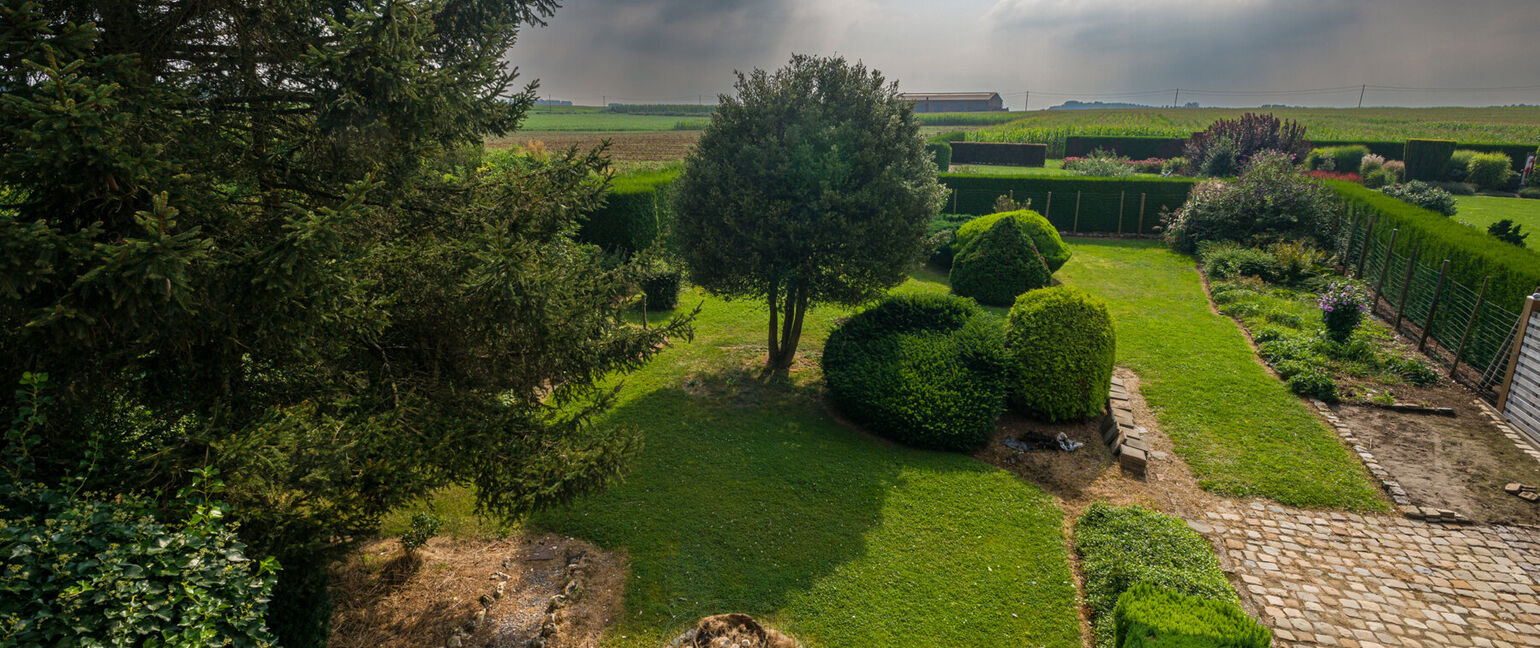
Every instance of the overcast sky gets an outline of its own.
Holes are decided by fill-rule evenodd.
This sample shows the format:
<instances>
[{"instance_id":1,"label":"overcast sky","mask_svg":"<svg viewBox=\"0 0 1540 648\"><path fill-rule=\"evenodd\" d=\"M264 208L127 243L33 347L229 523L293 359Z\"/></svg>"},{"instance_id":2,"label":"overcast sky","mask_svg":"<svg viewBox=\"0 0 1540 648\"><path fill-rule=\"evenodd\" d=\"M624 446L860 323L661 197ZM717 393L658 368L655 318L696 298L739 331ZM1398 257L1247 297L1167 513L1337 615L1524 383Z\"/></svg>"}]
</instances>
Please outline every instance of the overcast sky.
<instances>
[{"instance_id":1,"label":"overcast sky","mask_svg":"<svg viewBox=\"0 0 1540 648\"><path fill-rule=\"evenodd\" d=\"M1370 84L1365 105L1484 105L1540 102L1540 0L568 0L546 27L526 29L508 58L525 80L539 78L544 96L595 105L604 100L634 103L692 103L731 90L734 70L779 67L794 53L838 54L867 63L912 92L983 90L1001 92L1010 108L1021 109L1027 90L1034 110L1071 99L1170 104L1173 88L1182 88L1181 102L1196 100L1205 105L1354 105L1360 84ZM1408 88L1528 87L1502 91L1376 89L1374 85ZM1309 93L1227 94L1330 88L1352 89Z\"/></svg>"}]
</instances>

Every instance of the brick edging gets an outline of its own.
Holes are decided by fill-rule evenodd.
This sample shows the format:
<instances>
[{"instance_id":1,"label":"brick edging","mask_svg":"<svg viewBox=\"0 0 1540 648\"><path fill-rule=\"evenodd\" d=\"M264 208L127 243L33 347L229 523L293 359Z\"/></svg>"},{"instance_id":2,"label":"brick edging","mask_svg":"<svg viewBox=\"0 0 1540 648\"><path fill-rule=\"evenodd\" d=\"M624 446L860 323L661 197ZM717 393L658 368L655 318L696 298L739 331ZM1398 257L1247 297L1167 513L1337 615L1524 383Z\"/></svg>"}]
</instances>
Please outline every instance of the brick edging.
<instances>
[{"instance_id":1,"label":"brick edging","mask_svg":"<svg viewBox=\"0 0 1540 648\"><path fill-rule=\"evenodd\" d=\"M1114 375L1111 379L1108 404L1108 412L1101 424L1101 432L1102 438L1118 461L1121 468L1139 479L1146 478L1149 448L1144 438L1145 429L1134 425L1133 410L1125 382Z\"/></svg>"},{"instance_id":2,"label":"brick edging","mask_svg":"<svg viewBox=\"0 0 1540 648\"><path fill-rule=\"evenodd\" d=\"M1513 429L1503 417L1491 406L1483 400L1478 398L1473 401L1491 421L1496 428L1506 437L1522 452L1539 462L1540 462L1540 448Z\"/></svg>"},{"instance_id":3,"label":"brick edging","mask_svg":"<svg viewBox=\"0 0 1540 648\"><path fill-rule=\"evenodd\" d=\"M1393 501L1402 515L1410 519L1457 524L1472 524L1471 520L1455 511L1413 505L1404 489L1377 460L1369 450L1359 442L1355 434L1330 408L1326 403L1318 399L1309 400L1330 424L1339 437L1350 446Z\"/></svg>"}]
</instances>

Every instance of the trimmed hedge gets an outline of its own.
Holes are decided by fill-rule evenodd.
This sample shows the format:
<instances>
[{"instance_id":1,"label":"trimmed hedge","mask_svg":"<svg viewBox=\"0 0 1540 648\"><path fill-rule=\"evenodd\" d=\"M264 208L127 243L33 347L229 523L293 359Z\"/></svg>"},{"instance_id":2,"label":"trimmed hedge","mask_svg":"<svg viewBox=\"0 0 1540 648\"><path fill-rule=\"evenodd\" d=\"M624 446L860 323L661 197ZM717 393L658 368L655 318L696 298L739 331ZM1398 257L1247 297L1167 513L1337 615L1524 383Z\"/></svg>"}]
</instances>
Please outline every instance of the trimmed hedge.
<instances>
[{"instance_id":1,"label":"trimmed hedge","mask_svg":"<svg viewBox=\"0 0 1540 648\"><path fill-rule=\"evenodd\" d=\"M1019 220L1012 218L1000 218L986 231L970 238L955 258L948 278L952 289L956 294L977 299L981 303L998 306L1010 305L1020 294L1047 286L1052 275L1033 240Z\"/></svg>"},{"instance_id":2,"label":"trimmed hedge","mask_svg":"<svg viewBox=\"0 0 1540 648\"><path fill-rule=\"evenodd\" d=\"M951 163L952 151L951 145L947 142L944 141L940 142L931 142L926 144L926 149L932 156L938 171L943 173L949 171Z\"/></svg>"},{"instance_id":3,"label":"trimmed hedge","mask_svg":"<svg viewBox=\"0 0 1540 648\"><path fill-rule=\"evenodd\" d=\"M1043 144L967 142L951 142L952 164L975 164L1032 167L1044 167L1047 155L1047 146Z\"/></svg>"},{"instance_id":4,"label":"trimmed hedge","mask_svg":"<svg viewBox=\"0 0 1540 648\"><path fill-rule=\"evenodd\" d=\"M1403 159L1406 164L1406 179L1411 180L1437 181L1442 177L1456 146L1454 140L1410 139L1405 143Z\"/></svg>"},{"instance_id":5,"label":"trimmed hedge","mask_svg":"<svg viewBox=\"0 0 1540 648\"><path fill-rule=\"evenodd\" d=\"M1239 602L1208 542L1179 519L1136 506L1116 507L1096 502L1076 522L1075 543L1085 577L1086 596L1093 615L1093 630L1098 648L1110 648L1114 642L1114 609L1123 593L1138 583L1145 582L1187 595L1235 604Z\"/></svg>"},{"instance_id":6,"label":"trimmed hedge","mask_svg":"<svg viewBox=\"0 0 1540 648\"><path fill-rule=\"evenodd\" d=\"M948 295L895 295L877 306L857 314L832 331L826 343L822 363L832 403L843 414L875 434L917 447L951 450L972 450L992 437L997 419L1004 409L1010 382L1010 367L1003 356L1003 330L997 319L981 311L972 300Z\"/></svg>"},{"instance_id":7,"label":"trimmed hedge","mask_svg":"<svg viewBox=\"0 0 1540 648\"><path fill-rule=\"evenodd\" d=\"M1099 149L1136 160L1156 158L1165 159L1182 157L1187 140L1180 138L1152 137L1071 136L1065 139L1065 157L1084 157Z\"/></svg>"},{"instance_id":8,"label":"trimmed hedge","mask_svg":"<svg viewBox=\"0 0 1540 648\"><path fill-rule=\"evenodd\" d=\"M1031 200L1034 207L1060 232L1150 234L1158 232L1161 210L1176 210L1184 203L1196 182L1194 178L1005 177L950 173L940 175L938 179L953 192L950 212L985 215L995 212L993 205L999 196L1011 195L1019 201ZM1145 196L1143 218L1140 218L1140 196ZM1080 195L1077 216L1077 191Z\"/></svg>"},{"instance_id":9,"label":"trimmed hedge","mask_svg":"<svg viewBox=\"0 0 1540 648\"><path fill-rule=\"evenodd\" d=\"M609 252L628 257L652 245L671 216L667 191L677 176L676 172L663 171L616 177L612 182L604 206L589 214L581 225L578 237L580 241L598 246Z\"/></svg>"},{"instance_id":10,"label":"trimmed hedge","mask_svg":"<svg viewBox=\"0 0 1540 648\"><path fill-rule=\"evenodd\" d=\"M994 227L997 221L1008 217L1018 221L1024 231L1029 237L1046 264L1050 274L1057 272L1071 257L1071 252L1051 223L1040 214L1030 210L1018 210L1009 212L1000 212L974 218L959 226L954 236L954 252L960 254L964 246L977 236Z\"/></svg>"},{"instance_id":11,"label":"trimmed hedge","mask_svg":"<svg viewBox=\"0 0 1540 648\"><path fill-rule=\"evenodd\" d=\"M1099 299L1073 286L1056 286L1019 295L1009 313L1006 336L1006 354L1012 363L1016 377L1011 403L1014 408L1036 418L1051 422L1071 421L1088 419L1101 413L1108 399L1116 346L1112 319L1106 305Z\"/></svg>"},{"instance_id":12,"label":"trimmed hedge","mask_svg":"<svg viewBox=\"0 0 1540 648\"><path fill-rule=\"evenodd\" d=\"M1483 277L1491 276L1487 299L1503 308L1516 311L1522 308L1525 297L1540 284L1540 253L1502 243L1481 231L1433 212L1346 181L1325 181L1345 202L1360 212L1372 212L1378 215L1377 231L1399 230L1396 252L1407 256L1414 245L1420 246L1420 258L1431 265L1445 258L1450 260L1449 279L1472 289L1481 285ZM1340 228L1348 227L1345 219Z\"/></svg>"},{"instance_id":13,"label":"trimmed hedge","mask_svg":"<svg viewBox=\"0 0 1540 648\"><path fill-rule=\"evenodd\" d=\"M1115 645L1123 648L1270 648L1272 639L1272 632L1249 616L1235 604L1185 595L1142 582L1131 587L1120 596L1113 612Z\"/></svg>"}]
</instances>

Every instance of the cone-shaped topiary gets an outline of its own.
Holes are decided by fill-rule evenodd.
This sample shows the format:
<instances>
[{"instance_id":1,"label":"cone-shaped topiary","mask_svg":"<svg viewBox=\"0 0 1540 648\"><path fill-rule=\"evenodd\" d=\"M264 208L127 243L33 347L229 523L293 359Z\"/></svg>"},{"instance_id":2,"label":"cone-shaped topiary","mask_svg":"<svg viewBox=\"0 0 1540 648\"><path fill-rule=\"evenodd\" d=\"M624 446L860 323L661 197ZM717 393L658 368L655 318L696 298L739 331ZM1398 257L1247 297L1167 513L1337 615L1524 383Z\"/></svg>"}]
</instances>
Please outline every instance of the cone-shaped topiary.
<instances>
[{"instance_id":1,"label":"cone-shaped topiary","mask_svg":"<svg viewBox=\"0 0 1540 648\"><path fill-rule=\"evenodd\" d=\"M955 235L954 250L960 254L964 246L974 238L993 227L1000 219L1009 218L1018 221L1031 239L1046 263L1050 274L1061 268L1069 259L1071 255L1069 247L1064 244L1057 231L1047 219L1037 212L1023 209L1009 212L1001 212L978 217L960 226Z\"/></svg>"},{"instance_id":2,"label":"cone-shaped topiary","mask_svg":"<svg viewBox=\"0 0 1540 648\"><path fill-rule=\"evenodd\" d=\"M1110 313L1103 302L1079 289L1066 285L1026 293L1017 298L1009 314L1007 329L1007 354L1015 368L1016 382L1011 405L1023 413L1050 422L1084 420L1099 414L1107 402L1114 359L1115 337Z\"/></svg>"},{"instance_id":3,"label":"cone-shaped topiary","mask_svg":"<svg viewBox=\"0 0 1540 648\"><path fill-rule=\"evenodd\" d=\"M977 299L981 303L1000 306L1010 305L1019 294L1045 286L1049 283L1051 273L1035 245L1018 220L1010 218L1001 218L989 230L971 239L954 260L950 274L952 289L956 294Z\"/></svg>"}]
</instances>

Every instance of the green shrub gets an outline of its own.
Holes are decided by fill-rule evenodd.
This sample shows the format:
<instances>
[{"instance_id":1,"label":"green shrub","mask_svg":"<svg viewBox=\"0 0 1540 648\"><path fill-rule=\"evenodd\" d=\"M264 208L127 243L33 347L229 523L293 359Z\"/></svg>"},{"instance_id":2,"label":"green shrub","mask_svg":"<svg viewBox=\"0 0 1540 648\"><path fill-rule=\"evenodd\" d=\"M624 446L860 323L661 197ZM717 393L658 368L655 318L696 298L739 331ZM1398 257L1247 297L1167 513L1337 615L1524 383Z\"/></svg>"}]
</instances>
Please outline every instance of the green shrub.
<instances>
[{"instance_id":1,"label":"green shrub","mask_svg":"<svg viewBox=\"0 0 1540 648\"><path fill-rule=\"evenodd\" d=\"M1294 393L1302 397L1318 399L1328 403L1338 402L1338 395L1335 382L1329 373L1318 367L1313 366L1294 375L1287 379L1287 384Z\"/></svg>"},{"instance_id":2,"label":"green shrub","mask_svg":"<svg viewBox=\"0 0 1540 648\"><path fill-rule=\"evenodd\" d=\"M669 219L667 190L677 175L674 171L653 171L617 177L612 182L604 206L587 215L580 229L578 240L598 246L606 251L628 257L651 246L657 239Z\"/></svg>"},{"instance_id":3,"label":"green shrub","mask_svg":"<svg viewBox=\"0 0 1540 648\"><path fill-rule=\"evenodd\" d=\"M1004 334L998 320L982 312L971 300L945 295L905 295L894 297L847 320L831 333L824 348L823 369L833 404L843 414L875 434L907 444L934 449L969 450L987 441L994 432L996 419L1004 409L1011 381L1010 368L1003 354Z\"/></svg>"},{"instance_id":4,"label":"green shrub","mask_svg":"<svg viewBox=\"0 0 1540 648\"><path fill-rule=\"evenodd\" d=\"M1365 177L1374 171L1383 169L1386 162L1386 157L1371 153L1362 157L1360 161L1358 172Z\"/></svg>"},{"instance_id":5,"label":"green shrub","mask_svg":"<svg viewBox=\"0 0 1540 648\"><path fill-rule=\"evenodd\" d=\"M1457 203L1452 194L1448 191L1425 182L1414 180L1403 184L1387 186L1380 191L1384 194L1428 210L1448 216L1456 214Z\"/></svg>"},{"instance_id":6,"label":"green shrub","mask_svg":"<svg viewBox=\"0 0 1540 648\"><path fill-rule=\"evenodd\" d=\"M152 503L132 497L112 496L100 499L28 485L6 485L0 497L0 550L6 559L0 573L0 637L6 645L31 646L268 646L274 640L263 620L273 588L275 562L249 560L234 532L223 523L220 508L201 504L182 522L165 521Z\"/></svg>"},{"instance_id":7,"label":"green shrub","mask_svg":"<svg viewBox=\"0 0 1540 648\"><path fill-rule=\"evenodd\" d=\"M1394 182L1395 178L1386 168L1378 168L1363 175L1363 186L1373 189L1382 188Z\"/></svg>"},{"instance_id":8,"label":"green shrub","mask_svg":"<svg viewBox=\"0 0 1540 648\"><path fill-rule=\"evenodd\" d=\"M954 250L960 253L965 245L973 238L992 228L1000 220L1008 217L1017 221L1032 241L1048 267L1050 274L1058 271L1071 257L1070 248L1064 243L1057 230L1041 215L1034 211L1022 209L1013 211L994 213L972 219L958 227L954 244Z\"/></svg>"},{"instance_id":9,"label":"green shrub","mask_svg":"<svg viewBox=\"0 0 1540 648\"><path fill-rule=\"evenodd\" d=\"M1198 256L1205 270L1211 279L1222 279L1246 276L1254 276L1269 280L1275 280L1284 274L1283 266L1277 258L1269 252L1230 241L1216 242L1206 241L1198 247Z\"/></svg>"},{"instance_id":10,"label":"green shrub","mask_svg":"<svg viewBox=\"0 0 1540 648\"><path fill-rule=\"evenodd\" d=\"M1508 185L1511 172L1511 162L1506 154L1495 152L1491 153L1477 153L1471 156L1467 163L1467 172L1465 181L1485 189L1501 189Z\"/></svg>"},{"instance_id":11,"label":"green shrub","mask_svg":"<svg viewBox=\"0 0 1540 648\"><path fill-rule=\"evenodd\" d=\"M1333 171L1344 173L1355 173L1360 172L1361 164L1365 156L1370 154L1368 147L1361 145L1348 145L1344 146L1326 147L1313 149L1306 157L1305 164L1307 169Z\"/></svg>"},{"instance_id":12,"label":"green shrub","mask_svg":"<svg viewBox=\"0 0 1540 648\"><path fill-rule=\"evenodd\" d=\"M1259 240L1294 239L1324 240L1336 215L1336 208L1328 191L1294 165L1286 155L1264 150L1254 156L1237 181L1207 180L1195 187L1185 204L1164 220L1166 241L1177 251L1191 254L1202 241L1233 241L1254 242Z\"/></svg>"},{"instance_id":13,"label":"green shrub","mask_svg":"<svg viewBox=\"0 0 1540 648\"><path fill-rule=\"evenodd\" d=\"M1135 170L1129 163L1129 158L1123 157L1098 149L1088 156L1074 159L1065 158L1063 169L1075 172L1077 175L1095 177L1123 177L1135 175Z\"/></svg>"},{"instance_id":14,"label":"green shrub","mask_svg":"<svg viewBox=\"0 0 1540 648\"><path fill-rule=\"evenodd\" d=\"M999 218L987 231L968 240L954 259L950 273L951 288L956 294L977 299L982 303L1000 306L1008 305L1020 294L1049 285L1051 272L1032 239L1024 229L1020 221L1014 218Z\"/></svg>"},{"instance_id":15,"label":"green shrub","mask_svg":"<svg viewBox=\"0 0 1540 648\"><path fill-rule=\"evenodd\" d=\"M1432 367L1425 362L1417 358L1396 356L1386 360L1387 367L1409 383L1416 386L1426 386L1434 384L1441 378L1440 374Z\"/></svg>"},{"instance_id":16,"label":"green shrub","mask_svg":"<svg viewBox=\"0 0 1540 648\"><path fill-rule=\"evenodd\" d=\"M677 306L679 294L683 280L683 270L677 265L664 259L654 259L643 265L640 272L639 281L641 290L646 299L645 308L650 311L672 310Z\"/></svg>"},{"instance_id":17,"label":"green shrub","mask_svg":"<svg viewBox=\"0 0 1540 648\"><path fill-rule=\"evenodd\" d=\"M1469 170L1469 163L1479 152L1467 149L1458 149L1452 152L1444 173L1441 179L1451 181L1462 182L1466 181Z\"/></svg>"},{"instance_id":18,"label":"green shrub","mask_svg":"<svg viewBox=\"0 0 1540 648\"><path fill-rule=\"evenodd\" d=\"M938 268L949 269L955 256L957 230L965 223L977 217L969 214L950 214L944 213L936 215L927 225L926 249L928 262Z\"/></svg>"},{"instance_id":19,"label":"green shrub","mask_svg":"<svg viewBox=\"0 0 1540 648\"><path fill-rule=\"evenodd\" d=\"M1305 158L1303 163L1306 169L1311 170L1336 171L1335 157L1330 154L1330 150L1325 148L1315 148L1310 151Z\"/></svg>"},{"instance_id":20,"label":"green shrub","mask_svg":"<svg viewBox=\"0 0 1540 648\"><path fill-rule=\"evenodd\" d=\"M411 517L408 530L400 538L400 544L406 552L413 552L425 545L428 541L437 534L442 525L442 520L429 512L418 512Z\"/></svg>"},{"instance_id":21,"label":"green shrub","mask_svg":"<svg viewBox=\"0 0 1540 648\"><path fill-rule=\"evenodd\" d=\"M1519 190L1518 195L1520 198L1535 199L1540 199L1540 187L1535 187L1531 186ZM1532 173L1531 177L1540 176L1540 173Z\"/></svg>"},{"instance_id":22,"label":"green shrub","mask_svg":"<svg viewBox=\"0 0 1540 648\"><path fill-rule=\"evenodd\" d=\"M1409 139L1406 143L1403 159L1406 164L1406 179L1430 181L1440 179L1447 168L1456 145L1453 140Z\"/></svg>"},{"instance_id":23,"label":"green shrub","mask_svg":"<svg viewBox=\"0 0 1540 648\"><path fill-rule=\"evenodd\" d=\"M1147 583L1137 583L1120 596L1113 610L1115 644L1120 648L1269 648L1272 644L1272 632L1250 617L1234 603L1189 596Z\"/></svg>"},{"instance_id":24,"label":"green shrub","mask_svg":"<svg viewBox=\"0 0 1540 648\"><path fill-rule=\"evenodd\" d=\"M1016 381L1012 394L1012 406L1026 414L1050 422L1084 420L1100 414L1107 402L1115 354L1115 338L1112 320L1106 305L1096 297L1072 286L1056 286L1026 293L1017 298L1009 313L1006 336L1006 353L1014 368Z\"/></svg>"},{"instance_id":25,"label":"green shrub","mask_svg":"<svg viewBox=\"0 0 1540 648\"><path fill-rule=\"evenodd\" d=\"M930 142L926 144L926 149L931 153L937 168L938 172L945 172L949 171L951 165L952 149L950 144L944 140L939 142Z\"/></svg>"},{"instance_id":26,"label":"green shrub","mask_svg":"<svg viewBox=\"0 0 1540 648\"><path fill-rule=\"evenodd\" d=\"M1093 630L1098 648L1111 648L1114 644L1114 609L1121 595L1137 583L1144 582L1208 600L1238 603L1237 598L1207 541L1183 521L1139 506L1117 507L1095 502L1076 522L1075 545L1085 577L1087 603L1092 612Z\"/></svg>"},{"instance_id":27,"label":"green shrub","mask_svg":"<svg viewBox=\"0 0 1540 648\"><path fill-rule=\"evenodd\" d=\"M1487 230L1489 234L1502 241L1523 248L1529 234L1522 232L1522 226L1516 224L1510 219L1502 219L1490 224Z\"/></svg>"}]
</instances>

